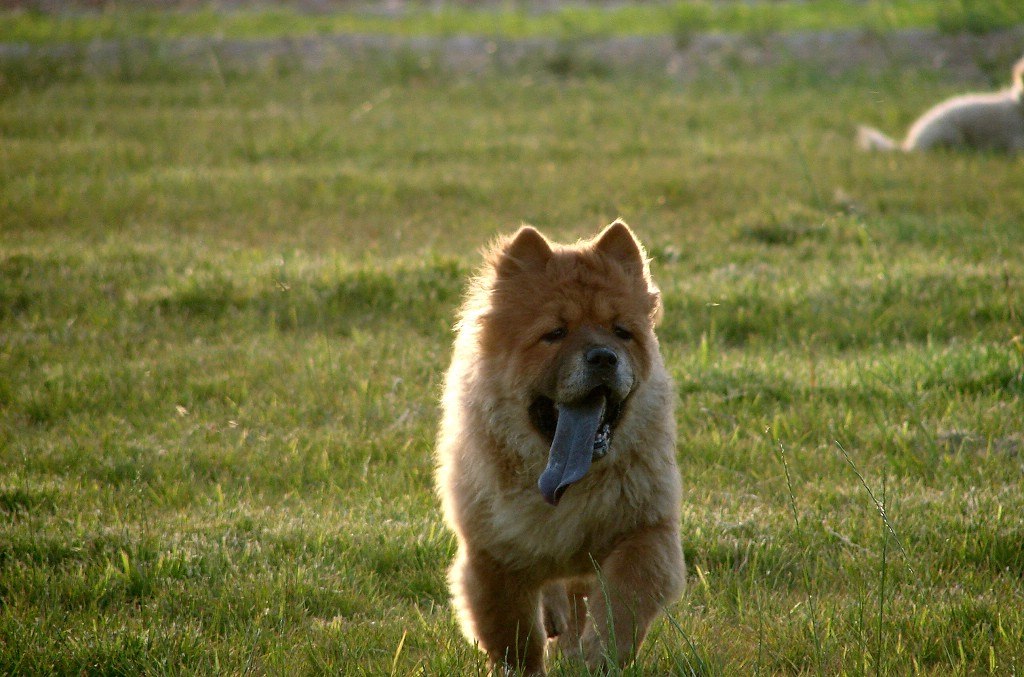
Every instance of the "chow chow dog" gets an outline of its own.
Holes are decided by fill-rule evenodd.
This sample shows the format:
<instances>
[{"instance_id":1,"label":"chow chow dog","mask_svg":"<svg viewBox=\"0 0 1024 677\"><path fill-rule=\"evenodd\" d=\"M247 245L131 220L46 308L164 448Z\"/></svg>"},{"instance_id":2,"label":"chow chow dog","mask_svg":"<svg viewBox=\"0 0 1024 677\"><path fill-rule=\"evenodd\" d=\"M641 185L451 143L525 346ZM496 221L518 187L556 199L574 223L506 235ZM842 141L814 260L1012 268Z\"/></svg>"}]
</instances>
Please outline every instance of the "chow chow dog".
<instances>
[{"instance_id":1,"label":"chow chow dog","mask_svg":"<svg viewBox=\"0 0 1024 677\"><path fill-rule=\"evenodd\" d=\"M660 609L680 597L686 575L679 534L680 478L675 459L674 391L661 357L654 328L661 315L660 293L652 280L644 250L625 223L616 221L591 240L567 246L553 244L529 225L493 245L461 308L452 362L446 378L437 451L437 485L447 522L457 535L458 553L448 575L454 602L464 633L487 653L493 673L512 669L543 675L547 643L594 668L630 662Z\"/></svg>"},{"instance_id":2,"label":"chow chow dog","mask_svg":"<svg viewBox=\"0 0 1024 677\"><path fill-rule=\"evenodd\" d=\"M858 144L865 150L891 150L914 151L938 148L969 149L1014 153L1024 151L1024 57L1013 68L1012 87L1001 92L970 94L953 98L937 105L926 112L913 124L903 142L899 143L874 128L862 126L858 129Z\"/></svg>"}]
</instances>

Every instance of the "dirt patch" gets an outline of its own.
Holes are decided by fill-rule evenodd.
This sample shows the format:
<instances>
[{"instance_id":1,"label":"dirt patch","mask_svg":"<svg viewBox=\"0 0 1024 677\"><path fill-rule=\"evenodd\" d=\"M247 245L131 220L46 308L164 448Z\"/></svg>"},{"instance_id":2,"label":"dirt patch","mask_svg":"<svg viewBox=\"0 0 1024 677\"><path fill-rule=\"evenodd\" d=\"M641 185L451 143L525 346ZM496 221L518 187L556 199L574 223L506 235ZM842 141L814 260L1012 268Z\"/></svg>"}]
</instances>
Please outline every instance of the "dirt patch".
<instances>
[{"instance_id":1,"label":"dirt patch","mask_svg":"<svg viewBox=\"0 0 1024 677\"><path fill-rule=\"evenodd\" d=\"M91 69L99 71L121 67L135 59L155 59L202 68L259 69L284 65L300 68L326 68L374 58L405 58L426 66L459 73L480 73L532 65L561 66L568 71L608 70L662 73L685 80L706 69L718 70L798 64L812 66L832 76L860 68L870 73L905 67L933 69L949 78L992 84L1007 82L1010 65L1021 55L1024 38L1024 25L983 35L942 33L931 29L914 29L881 34L863 30L845 30L749 35L726 33L692 34L683 45L673 37L619 37L568 41L550 38L510 40L470 36L442 38L355 34L321 35L308 37L241 40L202 38L159 40L95 41L86 45L35 46L0 42L0 61L37 58L82 60Z\"/></svg>"}]
</instances>

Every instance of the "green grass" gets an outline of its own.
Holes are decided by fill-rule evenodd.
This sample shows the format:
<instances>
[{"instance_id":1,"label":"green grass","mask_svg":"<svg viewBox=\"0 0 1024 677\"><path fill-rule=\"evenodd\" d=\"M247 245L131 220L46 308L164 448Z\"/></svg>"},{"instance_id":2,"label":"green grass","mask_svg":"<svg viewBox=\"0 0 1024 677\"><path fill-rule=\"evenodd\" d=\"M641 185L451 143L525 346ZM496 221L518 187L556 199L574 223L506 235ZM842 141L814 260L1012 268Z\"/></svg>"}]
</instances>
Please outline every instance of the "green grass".
<instances>
[{"instance_id":1,"label":"green grass","mask_svg":"<svg viewBox=\"0 0 1024 677\"><path fill-rule=\"evenodd\" d=\"M852 148L853 124L866 121L897 134L926 106L963 86L915 71L836 77L801 66L758 71L709 71L691 84L621 73L562 78L543 68L466 78L396 60L325 72L262 72L247 76L144 67L112 77L7 74L0 115L0 674L483 674L483 659L459 636L448 603L443 573L455 550L431 489L432 446L455 309L480 245L528 220L560 240L589 235L618 215L628 219L648 245L667 306L660 337L678 391L679 461L686 488L682 532L691 575L687 595L657 624L633 674L869 673L1010 674L1024 671L1024 493L1021 486L1024 407L1024 202L1018 159L984 155L866 156ZM883 522L872 496L882 504L899 546Z\"/></svg>"},{"instance_id":2,"label":"green grass","mask_svg":"<svg viewBox=\"0 0 1024 677\"><path fill-rule=\"evenodd\" d=\"M130 3L112 3L103 12L55 13L12 11L0 13L0 42L86 42L97 39L175 38L205 36L247 39L345 33L448 36L470 34L509 38L538 37L575 38L585 36L635 35L686 35L699 30L748 32L857 28L871 30L934 27L947 31L967 30L981 32L1024 23L1024 10L1013 0L943 0L939 2L912 0L849 2L842 0L820 0L816 2L719 2L697 1L625 5L613 7L571 6L539 12L511 4L485 8L455 5L413 6L394 16L354 11L311 13L285 8L252 8L227 11L208 5L195 11L175 12L132 8Z\"/></svg>"}]
</instances>

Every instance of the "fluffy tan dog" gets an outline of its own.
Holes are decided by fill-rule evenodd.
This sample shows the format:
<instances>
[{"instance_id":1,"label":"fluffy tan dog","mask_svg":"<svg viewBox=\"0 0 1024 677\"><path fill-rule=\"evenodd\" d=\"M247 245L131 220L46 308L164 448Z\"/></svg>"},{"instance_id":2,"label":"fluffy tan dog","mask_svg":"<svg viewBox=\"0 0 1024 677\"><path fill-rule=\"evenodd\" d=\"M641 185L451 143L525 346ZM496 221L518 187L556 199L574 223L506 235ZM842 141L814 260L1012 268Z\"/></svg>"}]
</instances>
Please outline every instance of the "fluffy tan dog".
<instances>
[{"instance_id":1,"label":"fluffy tan dog","mask_svg":"<svg viewBox=\"0 0 1024 677\"><path fill-rule=\"evenodd\" d=\"M681 595L686 573L679 538L680 481L675 459L674 393L660 354L654 328L661 312L660 294L651 279L644 252L627 225L617 220L592 240L570 246L553 245L530 226L495 244L463 305L443 400L444 415L439 435L437 484L447 522L458 536L459 552L449 574L453 598L465 634L487 652L493 672L509 667L543 675L546 640L554 637L563 653L582 657L590 667L631 661L658 611Z\"/></svg>"},{"instance_id":2,"label":"fluffy tan dog","mask_svg":"<svg viewBox=\"0 0 1024 677\"><path fill-rule=\"evenodd\" d=\"M1012 88L995 93L970 94L954 98L939 104L928 111L913 124L901 145L876 129L862 126L858 129L858 143L864 150L894 150L913 151L937 148L973 149L1013 153L1024 151L1024 57L1014 66Z\"/></svg>"}]
</instances>

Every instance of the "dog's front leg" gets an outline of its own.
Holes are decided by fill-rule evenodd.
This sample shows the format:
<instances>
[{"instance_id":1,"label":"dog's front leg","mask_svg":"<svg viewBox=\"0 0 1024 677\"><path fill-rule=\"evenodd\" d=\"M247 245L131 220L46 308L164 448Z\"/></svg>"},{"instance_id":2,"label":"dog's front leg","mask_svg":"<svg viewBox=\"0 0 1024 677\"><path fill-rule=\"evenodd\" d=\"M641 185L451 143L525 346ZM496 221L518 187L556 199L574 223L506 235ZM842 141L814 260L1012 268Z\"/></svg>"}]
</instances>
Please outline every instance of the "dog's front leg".
<instances>
[{"instance_id":1,"label":"dog's front leg","mask_svg":"<svg viewBox=\"0 0 1024 677\"><path fill-rule=\"evenodd\" d=\"M641 530L624 539L600 565L600 572L588 596L590 615L582 640L583 655L589 667L596 668L610 662L621 667L632 661L651 623L663 607L679 598L685 584L685 566L677 528L667 524Z\"/></svg>"},{"instance_id":2,"label":"dog's front leg","mask_svg":"<svg viewBox=\"0 0 1024 677\"><path fill-rule=\"evenodd\" d=\"M492 674L503 674L504 667L510 667L529 675L544 674L543 658L546 635L541 618L541 597L540 584L516 572L510 571L485 553L467 551L461 551L450 573L458 603L482 649L488 654Z\"/></svg>"}]
</instances>

